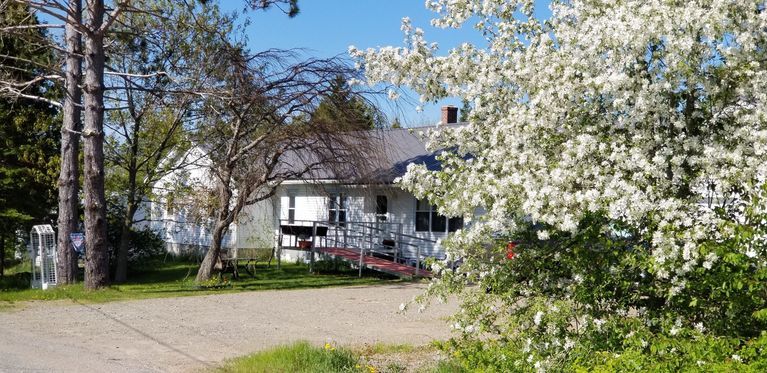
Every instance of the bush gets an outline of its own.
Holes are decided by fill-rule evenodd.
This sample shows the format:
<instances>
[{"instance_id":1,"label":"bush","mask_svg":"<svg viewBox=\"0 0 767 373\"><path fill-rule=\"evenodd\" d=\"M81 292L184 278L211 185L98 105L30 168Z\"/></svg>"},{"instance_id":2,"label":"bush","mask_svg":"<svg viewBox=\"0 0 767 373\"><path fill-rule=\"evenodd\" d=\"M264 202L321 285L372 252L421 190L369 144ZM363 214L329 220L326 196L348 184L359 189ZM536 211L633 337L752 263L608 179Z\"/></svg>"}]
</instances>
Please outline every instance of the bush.
<instances>
[{"instance_id":1,"label":"bush","mask_svg":"<svg viewBox=\"0 0 767 373\"><path fill-rule=\"evenodd\" d=\"M143 263L152 258L156 258L166 253L165 244L161 237L156 233L148 229L138 230L131 230L129 239L128 260L129 266ZM117 261L117 253L121 237L121 223L124 218L124 207L117 203L109 203L108 216L107 234L110 268L115 268Z\"/></svg>"},{"instance_id":2,"label":"bush","mask_svg":"<svg viewBox=\"0 0 767 373\"><path fill-rule=\"evenodd\" d=\"M350 263L345 261L340 260L336 258L322 258L319 260L315 261L314 266L315 270L321 273L340 273L352 271L353 269Z\"/></svg>"},{"instance_id":3,"label":"bush","mask_svg":"<svg viewBox=\"0 0 767 373\"><path fill-rule=\"evenodd\" d=\"M743 341L735 338L712 337L688 330L684 337L671 338L661 335L650 335L646 334L642 337L636 334L624 342L626 348L619 353L614 353L607 351L599 351L581 354L581 360L573 362L570 370L578 372L638 372L642 371L661 372L696 371L735 372L767 372L767 359L762 356L767 346L767 335L763 332L761 336Z\"/></svg>"},{"instance_id":4,"label":"bush","mask_svg":"<svg viewBox=\"0 0 767 373\"><path fill-rule=\"evenodd\" d=\"M31 272L18 272L11 274L7 274L0 278L0 291L11 290L21 290L30 288L31 280Z\"/></svg>"},{"instance_id":5,"label":"bush","mask_svg":"<svg viewBox=\"0 0 767 373\"><path fill-rule=\"evenodd\" d=\"M504 258L505 246L474 248L458 272L443 271L441 280L430 292L462 293L462 312L454 316L453 325L459 335L440 346L466 369L484 371L640 371L684 371L688 370L763 371L767 368L767 270L759 258L740 253L739 241L763 232L763 227L732 226L735 237L730 240L708 241L698 247L701 257L718 258L691 270L682 289L657 275L648 245L650 239L642 233L595 215L583 222L577 234L553 233L545 240L538 239L538 232L552 227L531 224L513 239L520 241L511 260Z\"/></svg>"}]
</instances>

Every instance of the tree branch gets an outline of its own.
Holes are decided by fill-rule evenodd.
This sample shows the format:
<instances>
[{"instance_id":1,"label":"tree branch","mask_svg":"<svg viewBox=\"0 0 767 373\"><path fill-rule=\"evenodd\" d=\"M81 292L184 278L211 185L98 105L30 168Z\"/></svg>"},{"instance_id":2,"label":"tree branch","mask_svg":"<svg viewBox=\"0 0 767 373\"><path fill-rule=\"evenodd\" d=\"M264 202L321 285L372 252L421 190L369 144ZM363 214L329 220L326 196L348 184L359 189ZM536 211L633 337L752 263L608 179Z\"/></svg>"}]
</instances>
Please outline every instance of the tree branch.
<instances>
[{"instance_id":1,"label":"tree branch","mask_svg":"<svg viewBox=\"0 0 767 373\"><path fill-rule=\"evenodd\" d=\"M61 102L52 100L41 96L25 94L21 90L15 89L9 86L0 87L0 96L3 96L15 98L24 98L46 103L57 107L62 108L63 106Z\"/></svg>"}]
</instances>

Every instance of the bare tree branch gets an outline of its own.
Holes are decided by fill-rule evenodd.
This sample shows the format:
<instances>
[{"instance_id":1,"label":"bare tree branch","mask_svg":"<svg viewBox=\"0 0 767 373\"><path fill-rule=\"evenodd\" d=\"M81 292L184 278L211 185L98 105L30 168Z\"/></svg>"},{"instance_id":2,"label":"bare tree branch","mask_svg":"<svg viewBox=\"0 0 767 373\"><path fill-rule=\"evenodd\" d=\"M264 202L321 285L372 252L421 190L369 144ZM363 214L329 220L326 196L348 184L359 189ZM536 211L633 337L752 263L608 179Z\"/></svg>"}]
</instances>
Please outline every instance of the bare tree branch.
<instances>
[{"instance_id":1,"label":"bare tree branch","mask_svg":"<svg viewBox=\"0 0 767 373\"><path fill-rule=\"evenodd\" d=\"M32 24L30 25L7 26L0 28L0 32L10 32L19 30L40 29L52 29L56 28L58 29L62 29L66 26L63 24Z\"/></svg>"},{"instance_id":2,"label":"bare tree branch","mask_svg":"<svg viewBox=\"0 0 767 373\"><path fill-rule=\"evenodd\" d=\"M50 99L42 96L26 94L21 90L15 89L9 86L0 86L0 96L22 98L34 100L52 105L60 108L63 106L61 102Z\"/></svg>"}]
</instances>

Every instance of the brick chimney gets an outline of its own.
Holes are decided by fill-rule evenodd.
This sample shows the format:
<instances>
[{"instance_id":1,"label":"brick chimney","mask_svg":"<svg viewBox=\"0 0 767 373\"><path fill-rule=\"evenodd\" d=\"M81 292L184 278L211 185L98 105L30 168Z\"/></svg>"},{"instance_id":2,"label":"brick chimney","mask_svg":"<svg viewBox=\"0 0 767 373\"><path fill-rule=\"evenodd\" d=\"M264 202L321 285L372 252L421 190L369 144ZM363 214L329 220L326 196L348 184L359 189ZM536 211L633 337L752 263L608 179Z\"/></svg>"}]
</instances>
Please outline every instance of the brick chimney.
<instances>
[{"instance_id":1,"label":"brick chimney","mask_svg":"<svg viewBox=\"0 0 767 373\"><path fill-rule=\"evenodd\" d=\"M448 105L441 108L441 120L440 124L450 124L457 123L458 119L458 108L452 105Z\"/></svg>"}]
</instances>

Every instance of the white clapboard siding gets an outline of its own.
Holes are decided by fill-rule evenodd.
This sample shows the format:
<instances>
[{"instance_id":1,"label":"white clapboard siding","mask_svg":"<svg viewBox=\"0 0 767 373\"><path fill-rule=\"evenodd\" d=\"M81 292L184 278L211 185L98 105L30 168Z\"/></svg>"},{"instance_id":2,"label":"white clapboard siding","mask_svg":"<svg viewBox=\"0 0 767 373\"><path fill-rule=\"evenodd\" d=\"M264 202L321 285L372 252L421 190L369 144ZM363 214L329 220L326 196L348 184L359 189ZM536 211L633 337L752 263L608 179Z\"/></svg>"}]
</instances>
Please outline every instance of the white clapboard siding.
<instances>
[{"instance_id":1,"label":"white clapboard siding","mask_svg":"<svg viewBox=\"0 0 767 373\"><path fill-rule=\"evenodd\" d=\"M295 214L296 224L302 224L300 220L313 221L323 221L328 219L328 200L329 196L340 192L347 196L347 221L376 222L376 196L381 195L387 196L388 204L387 223L402 223L402 233L434 241L447 237L445 233L421 232L415 232L415 219L416 199L410 194L395 187L353 186L327 186L323 188L313 185L288 185L279 188L276 198L279 217L284 224L288 217L288 206L290 196L294 196L296 209ZM444 254L436 243L412 238L404 238L403 241L420 246L421 255L443 258ZM417 250L415 246L403 245L403 257L416 257ZM278 227L275 223L274 234L279 234Z\"/></svg>"},{"instance_id":2,"label":"white clapboard siding","mask_svg":"<svg viewBox=\"0 0 767 373\"><path fill-rule=\"evenodd\" d=\"M245 207L238 218L237 224L236 248L271 248L274 244L274 221L273 200L267 199Z\"/></svg>"},{"instance_id":3,"label":"white clapboard siding","mask_svg":"<svg viewBox=\"0 0 767 373\"><path fill-rule=\"evenodd\" d=\"M409 193L402 190L391 190L389 200L389 221L402 224L403 234L414 236L433 241L437 241L446 237L446 233L416 232L415 225L416 199ZM445 257L443 252L435 243L408 238L403 240L420 247L422 256L430 256L440 258ZM412 246L407 245L403 246L403 257L416 257L416 248Z\"/></svg>"}]
</instances>

